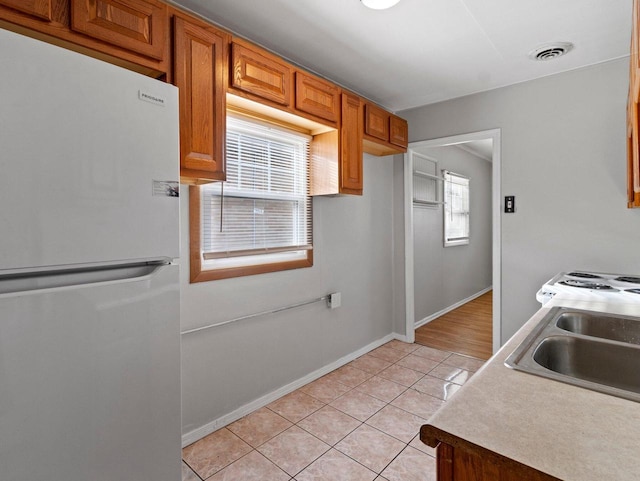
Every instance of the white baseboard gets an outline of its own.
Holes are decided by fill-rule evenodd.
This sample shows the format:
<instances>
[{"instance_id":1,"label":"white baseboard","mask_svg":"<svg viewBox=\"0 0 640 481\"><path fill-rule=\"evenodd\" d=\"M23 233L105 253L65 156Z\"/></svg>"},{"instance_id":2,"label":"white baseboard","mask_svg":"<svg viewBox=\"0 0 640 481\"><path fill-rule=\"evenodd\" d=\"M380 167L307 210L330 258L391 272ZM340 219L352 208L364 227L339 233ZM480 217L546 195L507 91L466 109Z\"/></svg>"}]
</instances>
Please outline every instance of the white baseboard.
<instances>
[{"instance_id":1,"label":"white baseboard","mask_svg":"<svg viewBox=\"0 0 640 481\"><path fill-rule=\"evenodd\" d=\"M348 363L393 339L398 339L402 340L400 336L392 333L315 371L307 375L257 399L201 427L182 435L182 447L189 445L223 427L267 405L285 395L311 382Z\"/></svg>"},{"instance_id":2,"label":"white baseboard","mask_svg":"<svg viewBox=\"0 0 640 481\"><path fill-rule=\"evenodd\" d=\"M429 316L415 322L415 327L416 329L447 313L471 301L492 290L494 288L491 286L481 291L476 293L471 296Z\"/></svg>"},{"instance_id":3,"label":"white baseboard","mask_svg":"<svg viewBox=\"0 0 640 481\"><path fill-rule=\"evenodd\" d=\"M398 341L409 343L413 343L413 341L409 341L408 338L408 336L399 334L397 333L392 333L393 339L400 340Z\"/></svg>"}]
</instances>

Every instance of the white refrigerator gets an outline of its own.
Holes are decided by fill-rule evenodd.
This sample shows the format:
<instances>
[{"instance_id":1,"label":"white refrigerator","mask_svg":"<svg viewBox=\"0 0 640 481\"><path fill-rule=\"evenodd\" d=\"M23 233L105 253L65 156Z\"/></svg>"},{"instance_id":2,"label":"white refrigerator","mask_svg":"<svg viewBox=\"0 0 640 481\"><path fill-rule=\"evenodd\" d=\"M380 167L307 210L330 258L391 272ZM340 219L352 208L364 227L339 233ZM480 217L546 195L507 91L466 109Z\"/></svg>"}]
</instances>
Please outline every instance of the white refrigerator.
<instances>
[{"instance_id":1,"label":"white refrigerator","mask_svg":"<svg viewBox=\"0 0 640 481\"><path fill-rule=\"evenodd\" d=\"M176 87L83 55L0 29L0 286L0 480L5 481L179 481L181 474L179 287L179 218L178 191L179 169L178 98Z\"/></svg>"}]
</instances>

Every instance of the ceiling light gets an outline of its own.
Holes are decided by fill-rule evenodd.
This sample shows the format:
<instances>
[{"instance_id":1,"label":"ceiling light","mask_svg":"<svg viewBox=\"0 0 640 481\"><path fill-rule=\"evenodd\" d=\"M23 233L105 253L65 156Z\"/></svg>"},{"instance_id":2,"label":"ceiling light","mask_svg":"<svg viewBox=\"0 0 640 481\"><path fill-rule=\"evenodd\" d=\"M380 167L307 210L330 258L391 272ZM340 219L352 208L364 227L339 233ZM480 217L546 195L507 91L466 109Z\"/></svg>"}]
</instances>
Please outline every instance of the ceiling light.
<instances>
[{"instance_id":1,"label":"ceiling light","mask_svg":"<svg viewBox=\"0 0 640 481\"><path fill-rule=\"evenodd\" d=\"M397 4L400 0L360 0L364 5L369 8L379 10L387 9Z\"/></svg>"},{"instance_id":2,"label":"ceiling light","mask_svg":"<svg viewBox=\"0 0 640 481\"><path fill-rule=\"evenodd\" d=\"M533 50L528 55L531 60L542 61L551 60L566 54L574 48L574 44L567 42L556 42L544 45Z\"/></svg>"}]
</instances>

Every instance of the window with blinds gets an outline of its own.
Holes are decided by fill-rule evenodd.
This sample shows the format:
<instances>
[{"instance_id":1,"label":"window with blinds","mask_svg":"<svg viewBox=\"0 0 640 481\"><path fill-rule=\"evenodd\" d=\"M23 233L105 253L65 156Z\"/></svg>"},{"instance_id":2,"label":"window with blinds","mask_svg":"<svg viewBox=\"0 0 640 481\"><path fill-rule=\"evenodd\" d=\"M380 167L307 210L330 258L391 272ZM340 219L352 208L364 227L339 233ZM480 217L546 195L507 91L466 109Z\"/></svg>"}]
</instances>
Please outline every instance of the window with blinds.
<instances>
[{"instance_id":1,"label":"window with blinds","mask_svg":"<svg viewBox=\"0 0 640 481\"><path fill-rule=\"evenodd\" d=\"M445 170L443 171L444 185L444 247L469 244L470 211L469 192L469 179L463 176Z\"/></svg>"},{"instance_id":2,"label":"window with blinds","mask_svg":"<svg viewBox=\"0 0 640 481\"><path fill-rule=\"evenodd\" d=\"M204 268L214 269L283 262L299 259L306 259L312 247L312 214L308 183L310 137L300 133L283 129L260 121L229 115L227 119L226 156L227 182L208 184L201 188L201 242Z\"/></svg>"}]
</instances>

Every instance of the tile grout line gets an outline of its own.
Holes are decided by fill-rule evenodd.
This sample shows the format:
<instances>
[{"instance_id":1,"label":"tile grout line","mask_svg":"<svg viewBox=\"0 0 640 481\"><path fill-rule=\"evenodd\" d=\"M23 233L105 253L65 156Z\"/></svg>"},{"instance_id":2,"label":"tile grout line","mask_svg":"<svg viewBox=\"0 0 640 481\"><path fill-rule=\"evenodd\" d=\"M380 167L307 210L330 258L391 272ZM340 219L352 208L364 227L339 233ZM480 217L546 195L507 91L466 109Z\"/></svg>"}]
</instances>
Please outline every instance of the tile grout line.
<instances>
[{"instance_id":1,"label":"tile grout line","mask_svg":"<svg viewBox=\"0 0 640 481\"><path fill-rule=\"evenodd\" d=\"M382 473L399 457L409 446L409 444L406 444L404 448L379 472L381 473L377 473L377 476L382 476ZM425 454L426 454L429 456L426 452Z\"/></svg>"},{"instance_id":2,"label":"tile grout line","mask_svg":"<svg viewBox=\"0 0 640 481\"><path fill-rule=\"evenodd\" d=\"M265 405L271 413L288 421L291 425L255 447L247 442L239 435L228 429L233 436L249 446L251 450L215 472L210 477L222 471L255 451L261 456L280 470L292 480L314 463L329 452L335 450L354 462L373 473L378 477L409 447L433 459L433 455L409 445L415 440L415 435L407 442L368 423L375 416L384 409L390 406L424 421L424 417L401 407L391 404L410 390L442 402L448 401L413 387L427 377L440 381L463 386L450 380L429 375L433 371L441 366L445 366L474 374L475 370L467 369L444 362L455 355L484 362L484 360L471 356L433 348L421 345L409 352L395 348L387 343L357 358L361 359L366 354L390 364L383 369L376 372L371 372L352 365L355 360L340 368L347 366L368 376L365 380L352 385L347 384L337 378L332 380L349 389L328 402L319 399L312 394L300 391L323 405L307 414L302 418L294 422ZM296 427L328 447L323 453L316 457L292 476L258 449L277 436L292 428ZM405 445L378 473L361 463L336 447L340 442L364 425ZM330 407L335 410L359 423L358 425L339 438L336 442L330 444L298 424L326 407ZM370 415L363 421L331 405L334 401L354 392L370 397L385 404ZM403 391L389 400L381 399L358 388L375 377L402 387ZM382 372L396 365L401 368L416 372L420 377L407 386L396 381L378 375ZM437 363L425 373L416 369L397 364L411 355ZM449 353L443 358L439 360L413 354L422 347ZM384 347L403 354L394 361L378 356L375 351ZM204 479L183 459L184 463L200 480ZM226 426L220 429L227 429ZM324 377L332 373L327 373Z\"/></svg>"},{"instance_id":3,"label":"tile grout line","mask_svg":"<svg viewBox=\"0 0 640 481\"><path fill-rule=\"evenodd\" d=\"M385 469L387 469L410 445L410 443L414 440L413 436L409 442L399 439L391 434L385 432L378 428L367 423L367 422L386 407L391 406L396 408L408 414L424 419L422 417L398 407L391 404L392 402L403 394L408 390L412 388L412 386L428 375L431 371L442 364L442 361L439 362L432 359L431 360L438 363L427 373L423 373L420 371L415 371L419 373L424 375L421 377L410 386L405 386L394 381L389 379L381 378L399 385L405 388L405 390L389 401L383 400L376 397L367 393L361 393L368 395L385 403L385 406L381 408L371 415L364 421L360 421L360 425L352 430L342 437L342 438L332 445L331 445L329 450L334 449L341 453L350 459L376 474L376 477L381 476ZM342 452L339 448L336 447L339 443L352 433L358 429L363 426L365 425L404 444L404 447L378 472L375 471L356 460L346 453ZM349 391L346 392L334 399L334 401L342 397L355 390L370 379L377 376L380 373L373 374L353 366L350 367L357 369L361 371L371 375L368 379L354 386L350 386L336 379L335 381L349 388ZM414 350L403 357L392 363L390 367L384 368L387 369L396 364L407 357L416 351ZM318 459L328 452L327 451L317 458L295 475L294 478L312 464ZM318 411L314 411L314 413L311 413L303 419L303 420L315 413ZM330 406L330 403L326 403L323 407ZM308 394L311 396L320 401L319 399L313 396L313 394ZM305 429L297 424L294 424L304 430ZM347 413L342 413L355 419ZM423 453L425 454L433 458L429 453ZM308 433L317 438L313 433ZM382 359L388 362L392 362L386 359ZM438 397L432 396L435 399L439 399ZM445 358L450 357L451 353ZM423 394L431 396L429 394L423 393ZM409 368L405 368L407 369L416 370ZM394 347L389 346L390 349ZM447 401L441 400L445 402ZM317 409L319 410L323 408Z\"/></svg>"},{"instance_id":4,"label":"tile grout line","mask_svg":"<svg viewBox=\"0 0 640 481\"><path fill-rule=\"evenodd\" d=\"M330 405L330 403L325 403L325 405L318 409L310 413L299 421L295 423L290 427L285 430L285 431L289 429L294 426L296 426L312 436L318 440L328 445L329 449L316 458L304 467L293 476L293 479L306 469L312 464L333 449L360 465L377 475L375 477L381 476L382 472L403 452L404 452L409 445L413 438L407 443L379 429L366 423L369 420L392 402L387 402L383 400L379 401L385 402L385 406L374 413L370 416L364 421L354 418L348 414ZM387 464L378 472L374 471L369 467L363 464L349 455L350 454L345 453L336 447L339 443L347 437L358 429L364 425L368 425L367 426L404 444L404 447L395 455L391 461ZM334 444L330 445L312 433L309 432L302 427L297 424L306 419L316 413L320 410L327 406L331 407L337 410L355 420L359 422L360 424L352 430L343 436L337 441ZM364 381L358 385L351 387L337 380L335 381L345 386L349 387L349 391L346 392L334 399L335 400L347 394L352 391L356 390L357 387L367 381ZM263 454L263 456L275 465L282 470L275 462ZM307 394L320 402L325 402L316 398L311 394ZM272 412L276 414L280 415L273 410ZM401 395L401 394L395 397L394 400ZM406 411L403 410L403 412L407 412L409 414L413 414ZM409 388L407 387L403 393ZM266 444L267 440L262 444ZM427 452L423 454L429 455ZM288 475L290 473L284 472ZM256 450L258 448L253 448ZM374 377L375 375L370 376ZM370 396L376 398L374 396Z\"/></svg>"},{"instance_id":5,"label":"tile grout line","mask_svg":"<svg viewBox=\"0 0 640 481\"><path fill-rule=\"evenodd\" d=\"M199 480L204 481L204 479L197 473L193 467L182 458L182 463L184 463L196 476Z\"/></svg>"}]
</instances>

